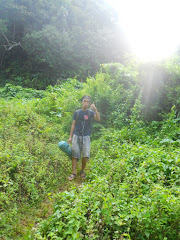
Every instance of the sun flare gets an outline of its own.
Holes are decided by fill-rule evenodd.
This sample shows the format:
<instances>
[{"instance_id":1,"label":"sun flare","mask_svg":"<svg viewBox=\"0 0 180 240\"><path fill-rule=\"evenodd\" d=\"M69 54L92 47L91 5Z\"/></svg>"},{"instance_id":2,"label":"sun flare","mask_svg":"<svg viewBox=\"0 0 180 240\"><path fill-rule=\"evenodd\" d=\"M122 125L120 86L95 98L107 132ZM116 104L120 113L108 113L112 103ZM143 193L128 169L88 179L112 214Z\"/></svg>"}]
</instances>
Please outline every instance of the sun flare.
<instances>
[{"instance_id":1,"label":"sun flare","mask_svg":"<svg viewBox=\"0 0 180 240\"><path fill-rule=\"evenodd\" d=\"M119 23L121 27L124 32L129 45L132 51L136 56L145 61L160 60L168 57L174 53L180 44L180 31L179 27L180 17L179 11L180 7L180 0L109 0L109 2L115 7L119 14Z\"/></svg>"}]
</instances>

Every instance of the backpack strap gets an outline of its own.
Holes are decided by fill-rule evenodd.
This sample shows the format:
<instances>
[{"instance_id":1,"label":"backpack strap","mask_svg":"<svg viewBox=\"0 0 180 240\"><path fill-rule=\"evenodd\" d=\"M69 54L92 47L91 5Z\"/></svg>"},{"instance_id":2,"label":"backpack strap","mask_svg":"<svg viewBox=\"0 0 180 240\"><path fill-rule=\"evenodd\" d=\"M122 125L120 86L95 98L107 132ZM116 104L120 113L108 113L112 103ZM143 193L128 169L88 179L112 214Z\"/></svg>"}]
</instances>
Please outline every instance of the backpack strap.
<instances>
[{"instance_id":1,"label":"backpack strap","mask_svg":"<svg viewBox=\"0 0 180 240\"><path fill-rule=\"evenodd\" d=\"M81 109L77 109L79 110L76 110L77 113L76 118L76 122L78 120L79 114Z\"/></svg>"}]
</instances>

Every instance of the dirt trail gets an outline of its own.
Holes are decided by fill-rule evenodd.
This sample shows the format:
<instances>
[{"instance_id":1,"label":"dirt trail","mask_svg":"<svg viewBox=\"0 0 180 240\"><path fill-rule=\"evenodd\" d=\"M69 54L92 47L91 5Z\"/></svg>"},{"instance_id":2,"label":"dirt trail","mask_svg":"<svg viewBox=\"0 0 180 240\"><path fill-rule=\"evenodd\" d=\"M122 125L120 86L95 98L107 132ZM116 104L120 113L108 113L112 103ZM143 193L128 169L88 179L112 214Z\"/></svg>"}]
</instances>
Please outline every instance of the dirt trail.
<instances>
[{"instance_id":1,"label":"dirt trail","mask_svg":"<svg viewBox=\"0 0 180 240\"><path fill-rule=\"evenodd\" d=\"M71 181L66 181L58 188L53 192L48 194L46 199L37 207L32 207L32 208L27 210L27 211L23 216L20 222L19 223L18 230L19 228L19 233L16 239L18 240L23 239L28 236L33 229L36 228L39 223L40 222L53 214L53 207L56 201L54 197L57 193L71 190L73 186L74 187L79 188L77 187L81 186L82 182L87 181L82 179L80 176L79 171L78 169L78 173L76 178Z\"/></svg>"}]
</instances>

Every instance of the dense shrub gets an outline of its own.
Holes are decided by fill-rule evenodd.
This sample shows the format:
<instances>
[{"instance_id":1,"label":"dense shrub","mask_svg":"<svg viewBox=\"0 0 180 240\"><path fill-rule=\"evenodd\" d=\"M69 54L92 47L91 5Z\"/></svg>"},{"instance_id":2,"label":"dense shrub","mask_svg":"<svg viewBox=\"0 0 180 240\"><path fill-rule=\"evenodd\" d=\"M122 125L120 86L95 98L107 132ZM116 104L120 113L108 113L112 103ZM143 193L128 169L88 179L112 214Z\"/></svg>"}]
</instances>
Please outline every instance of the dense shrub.
<instances>
[{"instance_id":1,"label":"dense shrub","mask_svg":"<svg viewBox=\"0 0 180 240\"><path fill-rule=\"evenodd\" d=\"M94 123L93 139L91 153L92 158L89 164L90 169L87 180L80 188L55 195L55 205L54 214L49 218L41 223L34 233L28 238L35 239L152 239L174 239L178 236L179 200L180 169L179 162L180 126L178 102L173 100L167 107L158 103L158 118L150 107L148 114L143 103L143 89L138 76L137 66L133 65L109 64L103 66L100 72L94 77L89 77L86 83L82 83L75 79L70 79L56 86L50 86L44 91L24 88L7 84L4 88L0 88L0 158L1 162L0 185L0 223L1 237L12 239L16 235L12 226L16 228L20 206L36 206L50 192L64 182L70 170L70 160L62 154L58 148L57 144L59 140L67 140L70 132L73 111L81 107L80 99L85 94L90 94L101 115L101 123ZM167 92L169 85L165 85ZM177 97L179 92L177 87ZM167 100L165 95L163 99Z\"/></svg>"},{"instance_id":2,"label":"dense shrub","mask_svg":"<svg viewBox=\"0 0 180 240\"><path fill-rule=\"evenodd\" d=\"M65 138L61 130L60 124L56 123L53 124L49 122L41 115L37 113L30 103L23 100L6 100L0 99L0 157L0 207L1 211L0 215L1 221L1 230L11 229L8 231L7 235L11 234L12 229L11 224L16 224L15 216L17 219L17 206L25 204L29 204L33 205L43 200L46 194L54 188L63 183L66 177L70 164L69 160L59 151L57 144L60 140Z\"/></svg>"},{"instance_id":3,"label":"dense shrub","mask_svg":"<svg viewBox=\"0 0 180 240\"><path fill-rule=\"evenodd\" d=\"M11 99L15 97L19 99L25 99L38 98L42 98L46 96L45 92L41 90L37 90L29 88L24 88L20 86L15 86L11 84L6 84L5 87L0 89L0 97L8 99Z\"/></svg>"},{"instance_id":4,"label":"dense shrub","mask_svg":"<svg viewBox=\"0 0 180 240\"><path fill-rule=\"evenodd\" d=\"M69 192L66 191L56 195L56 201L53 215L48 219L40 223L40 225L32 236L32 239L128 239L176 239L179 233L179 227L178 227L180 208L179 202L180 198L178 190L180 175L180 169L178 156L180 151L171 147L153 147L149 148L149 145L136 144L124 142L118 131L116 132L109 131L108 133L104 133L103 137L94 143L92 148L93 156L90 166L91 170L88 176L87 182L80 188L72 190Z\"/></svg>"}]
</instances>

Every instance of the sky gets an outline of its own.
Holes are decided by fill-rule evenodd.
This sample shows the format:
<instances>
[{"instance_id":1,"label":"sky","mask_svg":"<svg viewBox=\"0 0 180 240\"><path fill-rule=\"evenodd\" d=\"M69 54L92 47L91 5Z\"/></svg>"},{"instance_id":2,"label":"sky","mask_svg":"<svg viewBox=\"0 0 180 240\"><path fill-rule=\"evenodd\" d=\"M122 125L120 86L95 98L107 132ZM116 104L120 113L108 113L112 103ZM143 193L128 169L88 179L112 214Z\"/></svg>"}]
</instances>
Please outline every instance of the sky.
<instances>
[{"instance_id":1,"label":"sky","mask_svg":"<svg viewBox=\"0 0 180 240\"><path fill-rule=\"evenodd\" d=\"M117 10L119 17L119 23L124 32L129 45L133 53L140 59L146 61L152 61L161 60L167 58L173 54L177 49L180 45L180 16L179 12L180 6L180 0L106 0Z\"/></svg>"}]
</instances>

